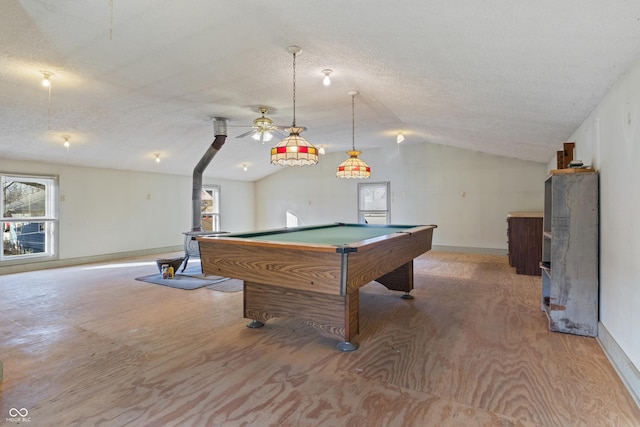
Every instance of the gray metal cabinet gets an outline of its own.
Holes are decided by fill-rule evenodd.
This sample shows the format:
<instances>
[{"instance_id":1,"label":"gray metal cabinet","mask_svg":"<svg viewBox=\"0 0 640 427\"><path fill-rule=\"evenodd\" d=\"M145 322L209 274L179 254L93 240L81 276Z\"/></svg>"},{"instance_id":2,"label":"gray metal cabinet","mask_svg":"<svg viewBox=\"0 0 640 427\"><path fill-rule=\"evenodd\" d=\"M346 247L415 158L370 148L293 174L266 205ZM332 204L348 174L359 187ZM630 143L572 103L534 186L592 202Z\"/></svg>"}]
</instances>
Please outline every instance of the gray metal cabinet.
<instances>
[{"instance_id":1,"label":"gray metal cabinet","mask_svg":"<svg viewBox=\"0 0 640 427\"><path fill-rule=\"evenodd\" d=\"M598 227L598 174L592 169L562 169L551 171L545 182L545 196L542 244L542 294L541 307L547 316L550 330L560 332L589 336L597 336L599 288L598 273L598 252L599 248Z\"/></svg>"}]
</instances>

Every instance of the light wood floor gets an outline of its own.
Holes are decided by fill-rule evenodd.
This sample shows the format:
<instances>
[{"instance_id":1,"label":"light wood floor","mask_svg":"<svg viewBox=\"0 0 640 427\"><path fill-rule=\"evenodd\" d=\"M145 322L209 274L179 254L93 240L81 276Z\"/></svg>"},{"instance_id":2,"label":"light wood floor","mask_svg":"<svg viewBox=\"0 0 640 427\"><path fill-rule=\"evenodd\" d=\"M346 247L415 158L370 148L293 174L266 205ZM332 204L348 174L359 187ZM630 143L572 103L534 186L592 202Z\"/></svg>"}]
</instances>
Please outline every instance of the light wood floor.
<instances>
[{"instance_id":1,"label":"light wood floor","mask_svg":"<svg viewBox=\"0 0 640 427\"><path fill-rule=\"evenodd\" d=\"M242 314L242 292L226 293L203 288L189 292L133 280L138 276L155 273L155 257L0 276L0 358L4 363L4 381L0 386L0 423L5 422L11 408L27 408L31 426L499 426L640 426L640 412L594 339L549 332L539 305L540 278L515 275L505 257L431 252L416 259L414 300L405 300L375 282L361 288L359 350L347 354L336 351L334 341L320 337L314 330L292 319L272 319L260 330L247 329Z\"/></svg>"}]
</instances>

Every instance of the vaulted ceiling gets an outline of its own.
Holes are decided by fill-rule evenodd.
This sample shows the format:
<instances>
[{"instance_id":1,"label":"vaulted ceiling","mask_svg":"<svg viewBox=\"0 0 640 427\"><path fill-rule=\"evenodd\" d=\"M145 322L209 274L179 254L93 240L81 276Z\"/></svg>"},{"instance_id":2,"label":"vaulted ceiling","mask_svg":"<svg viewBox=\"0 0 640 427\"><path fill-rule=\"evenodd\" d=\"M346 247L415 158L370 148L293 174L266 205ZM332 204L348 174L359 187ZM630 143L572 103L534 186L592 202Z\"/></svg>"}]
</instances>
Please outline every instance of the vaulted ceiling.
<instances>
[{"instance_id":1,"label":"vaulted ceiling","mask_svg":"<svg viewBox=\"0 0 640 427\"><path fill-rule=\"evenodd\" d=\"M228 118L228 140L204 176L254 181L281 169L269 163L270 143L261 144L250 138L235 138L248 130L262 105L269 109L267 116L280 126L293 123L293 58L286 48L295 44L303 50L296 58L296 123L309 129L302 136L330 153L348 151L352 143L350 90L361 92L355 101L355 144L361 150L396 146L396 133L404 132L406 144L435 143L539 162L547 162L640 53L640 3L636 0L505 1L501 0L304 1L278 0L207 1L199 0L2 0L0 18L0 160L6 158L189 175L213 139L212 116ZM42 70L52 73L50 90L41 86ZM323 69L332 69L331 86L322 85ZM63 135L70 135L70 149L63 148Z\"/></svg>"}]
</instances>

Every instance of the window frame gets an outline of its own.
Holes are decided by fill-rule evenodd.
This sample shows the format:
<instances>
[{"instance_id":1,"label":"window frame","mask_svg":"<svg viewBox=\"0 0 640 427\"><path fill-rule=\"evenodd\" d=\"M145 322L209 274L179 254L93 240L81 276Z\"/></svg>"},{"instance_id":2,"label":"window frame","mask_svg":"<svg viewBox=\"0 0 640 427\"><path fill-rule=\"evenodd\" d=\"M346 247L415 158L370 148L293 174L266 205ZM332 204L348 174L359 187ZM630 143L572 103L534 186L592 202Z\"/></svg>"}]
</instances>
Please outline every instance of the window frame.
<instances>
[{"instance_id":1,"label":"window frame","mask_svg":"<svg viewBox=\"0 0 640 427\"><path fill-rule=\"evenodd\" d=\"M59 177L54 175L0 173L0 185L2 189L0 193L0 223L2 223L3 247L0 253L0 265L4 265L25 262L38 262L58 259L59 226L59 216L58 195ZM5 188L8 181L43 184L45 189L44 215L23 217L6 216L5 205ZM14 224L14 231L17 227L32 223L41 224L43 236L43 251L26 253L10 254L5 254L5 235L11 231L5 232L7 224ZM17 244L17 236L14 244ZM9 234L9 243L11 238Z\"/></svg>"},{"instance_id":2,"label":"window frame","mask_svg":"<svg viewBox=\"0 0 640 427\"><path fill-rule=\"evenodd\" d=\"M382 182L374 182L358 183L358 222L362 224L369 223L366 221L367 215L379 215L384 214L385 218L385 224L391 224L391 208L390 185L390 181L386 181ZM386 193L385 201L386 209L379 210L373 209L362 209L362 200L364 188L378 187L384 185Z\"/></svg>"},{"instance_id":3,"label":"window frame","mask_svg":"<svg viewBox=\"0 0 640 427\"><path fill-rule=\"evenodd\" d=\"M203 192L207 192L211 191L217 195L217 207L214 202L212 208L213 212L205 212L204 199L202 199L201 208L201 216L208 215L212 215L212 230L204 230L204 225L202 230L206 231L217 232L221 231L221 217L220 213L221 197L221 185L203 185L201 191ZM215 200L215 196L212 196L213 200Z\"/></svg>"}]
</instances>

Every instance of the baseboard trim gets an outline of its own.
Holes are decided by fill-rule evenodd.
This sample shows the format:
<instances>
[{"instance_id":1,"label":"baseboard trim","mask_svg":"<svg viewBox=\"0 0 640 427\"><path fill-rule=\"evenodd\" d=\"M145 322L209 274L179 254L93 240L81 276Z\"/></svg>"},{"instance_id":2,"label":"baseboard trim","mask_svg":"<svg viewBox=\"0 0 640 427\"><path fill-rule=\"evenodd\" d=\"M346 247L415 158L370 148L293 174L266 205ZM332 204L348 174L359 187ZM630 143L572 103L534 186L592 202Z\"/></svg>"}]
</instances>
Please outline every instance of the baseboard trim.
<instances>
[{"instance_id":1,"label":"baseboard trim","mask_svg":"<svg viewBox=\"0 0 640 427\"><path fill-rule=\"evenodd\" d=\"M631 395L637 406L640 408L640 371L634 365L603 324L599 321L598 326L598 335L596 339L599 344Z\"/></svg>"},{"instance_id":2,"label":"baseboard trim","mask_svg":"<svg viewBox=\"0 0 640 427\"><path fill-rule=\"evenodd\" d=\"M0 275L9 274L55 268L67 267L92 263L110 261L120 259L164 253L177 252L179 251L184 252L184 245L178 245L176 246L169 246L165 247L105 254L91 256L35 262L15 264L11 265L1 266L0 271Z\"/></svg>"},{"instance_id":3,"label":"baseboard trim","mask_svg":"<svg viewBox=\"0 0 640 427\"><path fill-rule=\"evenodd\" d=\"M54 268L58 268L107 261L132 257L181 251L185 250L182 244L177 246L171 246L141 250L97 255L93 256L71 258L46 261L27 262L0 266L0 275L47 269ZM434 245L431 250L440 252L467 253L485 254L492 255L506 256L508 252L504 249L469 247L445 246Z\"/></svg>"},{"instance_id":4,"label":"baseboard trim","mask_svg":"<svg viewBox=\"0 0 640 427\"><path fill-rule=\"evenodd\" d=\"M505 249L485 248L475 247L468 247L446 246L435 245L431 247L433 251L442 252L467 253L506 256L508 251Z\"/></svg>"}]
</instances>

